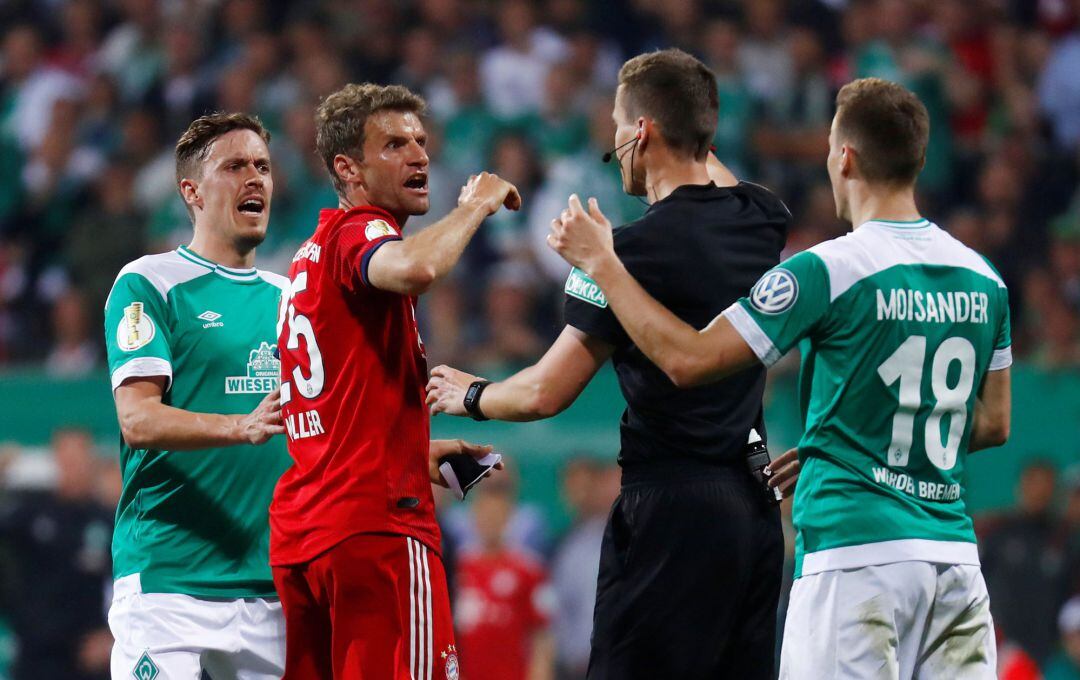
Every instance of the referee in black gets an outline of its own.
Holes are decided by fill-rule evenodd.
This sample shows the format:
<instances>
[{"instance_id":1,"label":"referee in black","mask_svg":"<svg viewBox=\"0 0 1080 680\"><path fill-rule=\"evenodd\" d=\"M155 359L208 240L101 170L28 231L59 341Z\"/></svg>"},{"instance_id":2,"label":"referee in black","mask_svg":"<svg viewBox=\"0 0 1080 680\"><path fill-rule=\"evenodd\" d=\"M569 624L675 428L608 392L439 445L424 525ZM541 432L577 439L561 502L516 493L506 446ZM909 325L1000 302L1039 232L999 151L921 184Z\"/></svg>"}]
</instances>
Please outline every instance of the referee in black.
<instances>
[{"instance_id":1,"label":"referee in black","mask_svg":"<svg viewBox=\"0 0 1080 680\"><path fill-rule=\"evenodd\" d=\"M750 430L765 434L762 403L766 372L760 365L708 386L681 390L631 343L596 284L575 268L566 283L565 330L536 364L496 384L445 366L434 368L427 395L433 412L514 421L548 418L569 406L605 361L612 359L627 406L621 422L622 491L610 515L603 542L588 676L589 680L668 679L772 680L774 672L775 618L781 580L783 541L779 511L750 473L745 454ZM716 77L704 64L681 50L665 50L633 57L621 68L613 115L617 128L613 155L619 161L625 190L651 203L645 216L614 231L615 250L627 269L653 296L687 322L700 329L747 292L766 271L778 263L790 217L785 205L765 188L738 180L708 152L719 116Z\"/></svg>"}]
</instances>

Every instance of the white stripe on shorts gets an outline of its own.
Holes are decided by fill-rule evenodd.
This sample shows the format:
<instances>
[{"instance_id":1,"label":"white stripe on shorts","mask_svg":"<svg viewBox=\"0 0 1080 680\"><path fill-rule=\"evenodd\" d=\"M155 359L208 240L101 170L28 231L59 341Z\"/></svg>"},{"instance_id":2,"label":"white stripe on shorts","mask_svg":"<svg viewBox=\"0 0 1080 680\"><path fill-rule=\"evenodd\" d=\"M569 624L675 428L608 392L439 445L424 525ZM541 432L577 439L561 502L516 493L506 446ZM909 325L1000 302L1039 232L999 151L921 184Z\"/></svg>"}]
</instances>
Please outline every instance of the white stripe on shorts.
<instances>
[{"instance_id":1,"label":"white stripe on shorts","mask_svg":"<svg viewBox=\"0 0 1080 680\"><path fill-rule=\"evenodd\" d=\"M433 664L433 627L431 581L427 546L407 536L410 578L410 677L414 680L432 680Z\"/></svg>"},{"instance_id":2,"label":"white stripe on shorts","mask_svg":"<svg viewBox=\"0 0 1080 680\"><path fill-rule=\"evenodd\" d=\"M410 585L409 583L410 613L409 633L410 637L410 676L411 680L416 680L416 600L415 596L416 576L412 539L406 538L409 558L409 569Z\"/></svg>"},{"instance_id":3,"label":"white stripe on shorts","mask_svg":"<svg viewBox=\"0 0 1080 680\"><path fill-rule=\"evenodd\" d=\"M425 587L425 606L426 614L425 618L427 627L426 633L427 653L426 680L432 680L433 662L433 638L432 605L430 570L428 559L428 550L426 546L421 544L423 559Z\"/></svg>"}]
</instances>

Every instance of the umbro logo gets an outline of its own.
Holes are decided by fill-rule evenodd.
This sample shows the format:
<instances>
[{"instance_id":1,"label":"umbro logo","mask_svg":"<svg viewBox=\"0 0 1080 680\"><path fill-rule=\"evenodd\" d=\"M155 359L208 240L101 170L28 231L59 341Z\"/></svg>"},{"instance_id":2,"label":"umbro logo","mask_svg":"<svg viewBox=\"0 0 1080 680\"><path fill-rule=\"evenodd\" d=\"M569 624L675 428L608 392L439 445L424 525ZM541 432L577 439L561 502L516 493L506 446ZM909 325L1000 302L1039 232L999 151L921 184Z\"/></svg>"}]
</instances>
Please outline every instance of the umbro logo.
<instances>
[{"instance_id":1,"label":"umbro logo","mask_svg":"<svg viewBox=\"0 0 1080 680\"><path fill-rule=\"evenodd\" d=\"M197 316L197 318L206 322L208 322L203 324L203 328L206 329L214 327L223 327L225 323L218 321L222 316L221 314L208 310Z\"/></svg>"}]
</instances>

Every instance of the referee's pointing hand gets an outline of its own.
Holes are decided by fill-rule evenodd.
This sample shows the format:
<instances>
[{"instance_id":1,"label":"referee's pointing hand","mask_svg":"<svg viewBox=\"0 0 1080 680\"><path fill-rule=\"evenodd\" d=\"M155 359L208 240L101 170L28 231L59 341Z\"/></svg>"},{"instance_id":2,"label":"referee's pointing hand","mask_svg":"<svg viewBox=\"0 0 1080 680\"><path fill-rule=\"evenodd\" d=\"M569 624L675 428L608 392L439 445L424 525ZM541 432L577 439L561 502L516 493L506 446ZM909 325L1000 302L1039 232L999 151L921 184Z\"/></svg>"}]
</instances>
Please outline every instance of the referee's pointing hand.
<instances>
[{"instance_id":1,"label":"referee's pointing hand","mask_svg":"<svg viewBox=\"0 0 1080 680\"><path fill-rule=\"evenodd\" d=\"M560 217L552 221L552 232L547 238L548 244L568 262L591 276L606 258L615 258L611 223L602 213L595 198L590 198L588 212L582 205L579 198L575 193L569 197L568 208L561 213Z\"/></svg>"}]
</instances>

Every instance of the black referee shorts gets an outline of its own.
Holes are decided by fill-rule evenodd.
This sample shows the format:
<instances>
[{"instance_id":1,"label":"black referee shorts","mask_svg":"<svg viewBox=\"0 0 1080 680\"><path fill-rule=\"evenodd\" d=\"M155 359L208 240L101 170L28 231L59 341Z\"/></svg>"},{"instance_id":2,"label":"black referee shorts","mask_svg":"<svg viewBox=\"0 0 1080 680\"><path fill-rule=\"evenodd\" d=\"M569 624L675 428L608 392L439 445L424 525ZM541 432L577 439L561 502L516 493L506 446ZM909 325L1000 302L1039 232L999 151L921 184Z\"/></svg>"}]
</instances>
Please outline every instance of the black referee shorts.
<instances>
[{"instance_id":1,"label":"black referee shorts","mask_svg":"<svg viewBox=\"0 0 1080 680\"><path fill-rule=\"evenodd\" d=\"M622 492L614 505L603 537L588 680L720 680L773 680L777 605L780 591L784 548L779 509L766 502L747 470L699 465L661 475L628 467L624 471Z\"/></svg>"}]
</instances>

